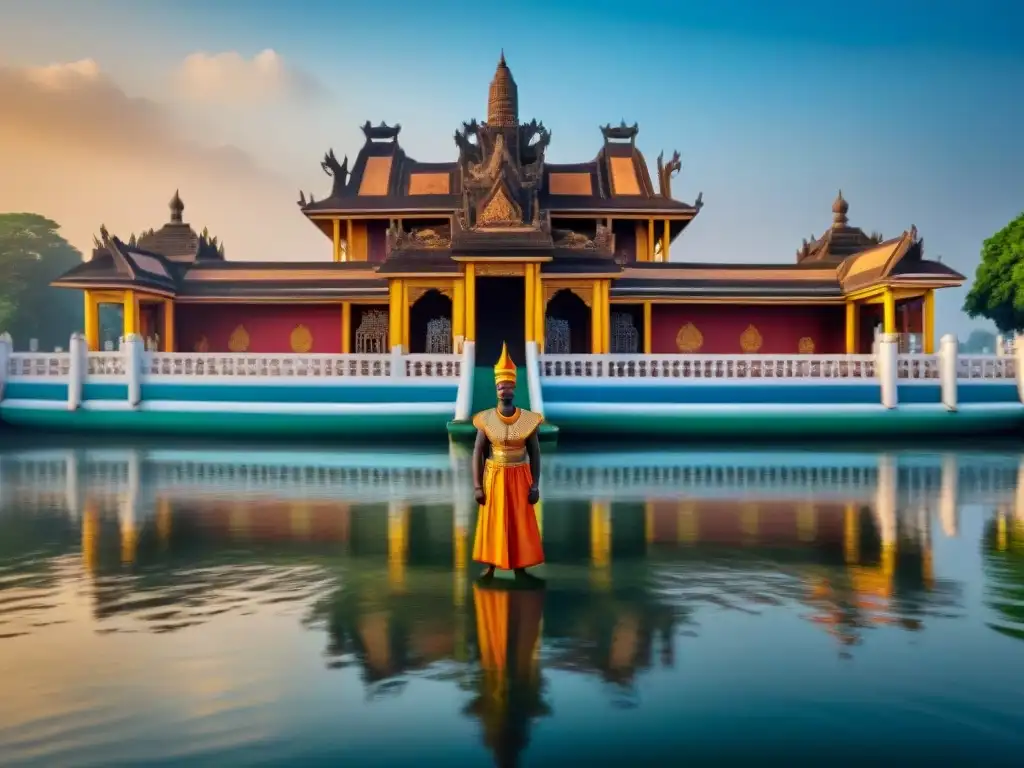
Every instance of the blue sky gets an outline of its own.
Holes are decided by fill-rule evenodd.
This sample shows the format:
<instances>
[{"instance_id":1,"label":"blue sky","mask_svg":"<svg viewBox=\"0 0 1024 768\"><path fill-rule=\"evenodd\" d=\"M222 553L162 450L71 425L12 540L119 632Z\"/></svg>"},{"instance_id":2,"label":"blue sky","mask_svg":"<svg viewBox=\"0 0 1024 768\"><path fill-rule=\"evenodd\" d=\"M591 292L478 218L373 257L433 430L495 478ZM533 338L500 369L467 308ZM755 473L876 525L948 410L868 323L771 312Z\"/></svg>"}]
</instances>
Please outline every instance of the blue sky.
<instances>
[{"instance_id":1,"label":"blue sky","mask_svg":"<svg viewBox=\"0 0 1024 768\"><path fill-rule=\"evenodd\" d=\"M598 125L623 119L641 124L638 144L652 163L661 150L682 152L683 171L673 184L676 196L690 201L703 190L706 207L673 250L673 260L791 262L802 238L821 233L830 224L830 206L840 186L849 202L851 223L892 237L916 223L928 253L972 276L982 240L1024 210L1024 37L1024 2L942 0L721 2L690 4L649 0L491 3L417 2L361 3L212 0L73 2L0 0L0 63L20 67L93 58L128 94L159 98L169 73L190 53L236 51L247 57L271 47L291 66L316 78L324 90L317 103L264 109L256 117L225 109L216 119L196 113L194 123L219 140L232 142L322 196L327 188L318 160L328 146L353 156L361 143L357 126L366 120L403 123L402 143L417 160L443 160L453 157L452 133L462 120L484 116L487 84L502 47L519 85L521 117L541 119L552 131L551 162L589 160L601 146ZM962 292L946 290L939 303L939 332L972 328L959 314ZM281 218L299 216L291 207L280 212Z\"/></svg>"}]
</instances>

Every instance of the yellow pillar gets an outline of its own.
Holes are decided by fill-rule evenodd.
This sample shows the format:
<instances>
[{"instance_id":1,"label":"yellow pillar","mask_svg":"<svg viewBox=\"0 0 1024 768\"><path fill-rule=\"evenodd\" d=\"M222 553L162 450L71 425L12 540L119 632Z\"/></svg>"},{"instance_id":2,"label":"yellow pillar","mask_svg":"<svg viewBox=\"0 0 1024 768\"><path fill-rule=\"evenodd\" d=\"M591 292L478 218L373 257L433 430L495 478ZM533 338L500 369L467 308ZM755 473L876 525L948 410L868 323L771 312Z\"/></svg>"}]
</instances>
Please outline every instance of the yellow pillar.
<instances>
[{"instance_id":1,"label":"yellow pillar","mask_svg":"<svg viewBox=\"0 0 1024 768\"><path fill-rule=\"evenodd\" d=\"M351 303L346 301L341 304L341 354L349 354L351 351Z\"/></svg>"},{"instance_id":2,"label":"yellow pillar","mask_svg":"<svg viewBox=\"0 0 1024 768\"><path fill-rule=\"evenodd\" d=\"M402 301L404 294L403 281L400 279L394 279L390 282L389 299L389 340L388 345L392 348L401 344L401 338L403 326L402 318L403 314Z\"/></svg>"},{"instance_id":3,"label":"yellow pillar","mask_svg":"<svg viewBox=\"0 0 1024 768\"><path fill-rule=\"evenodd\" d=\"M652 262L654 261L655 240L654 229L654 220L649 218L648 223L647 250L647 261Z\"/></svg>"},{"instance_id":4,"label":"yellow pillar","mask_svg":"<svg viewBox=\"0 0 1024 768\"><path fill-rule=\"evenodd\" d=\"M163 347L165 352L176 352L175 323L175 305L173 299L166 299L163 304L163 328L162 335Z\"/></svg>"},{"instance_id":5,"label":"yellow pillar","mask_svg":"<svg viewBox=\"0 0 1024 768\"><path fill-rule=\"evenodd\" d=\"M662 244L662 255L661 262L669 262L670 234L670 221L666 219L664 222Z\"/></svg>"},{"instance_id":6,"label":"yellow pillar","mask_svg":"<svg viewBox=\"0 0 1024 768\"><path fill-rule=\"evenodd\" d=\"M611 334L610 319L611 315L610 292L610 281L602 281L602 352L606 354L610 353L611 341Z\"/></svg>"},{"instance_id":7,"label":"yellow pillar","mask_svg":"<svg viewBox=\"0 0 1024 768\"><path fill-rule=\"evenodd\" d=\"M410 349L410 340L411 336L410 329L410 287L408 281L403 281L402 308L402 315L401 313L402 322L401 341L403 348L407 353Z\"/></svg>"},{"instance_id":8,"label":"yellow pillar","mask_svg":"<svg viewBox=\"0 0 1024 768\"><path fill-rule=\"evenodd\" d=\"M886 288L883 297L884 311L883 332L887 334L892 334L896 333L896 311L895 296L891 288Z\"/></svg>"},{"instance_id":9,"label":"yellow pillar","mask_svg":"<svg viewBox=\"0 0 1024 768\"><path fill-rule=\"evenodd\" d=\"M99 305L94 296L90 291L86 290L84 293L84 332L88 350L91 351L99 351L100 337L99 314Z\"/></svg>"},{"instance_id":10,"label":"yellow pillar","mask_svg":"<svg viewBox=\"0 0 1024 768\"><path fill-rule=\"evenodd\" d=\"M934 290L930 289L925 292L923 306L923 323L922 327L923 343L923 350L925 354L934 354L935 348L935 324L934 301Z\"/></svg>"},{"instance_id":11,"label":"yellow pillar","mask_svg":"<svg viewBox=\"0 0 1024 768\"><path fill-rule=\"evenodd\" d=\"M389 582L393 588L400 590L405 586L405 573L408 551L408 533L409 511L405 504L393 503L388 515L388 566Z\"/></svg>"},{"instance_id":12,"label":"yellow pillar","mask_svg":"<svg viewBox=\"0 0 1024 768\"><path fill-rule=\"evenodd\" d=\"M466 590L466 574L468 563L468 531L464 526L454 525L453 529L454 579L454 605L461 608L465 602Z\"/></svg>"},{"instance_id":13,"label":"yellow pillar","mask_svg":"<svg viewBox=\"0 0 1024 768\"><path fill-rule=\"evenodd\" d=\"M461 342L465 337L465 283L464 279L460 278L454 281L453 291L452 312L452 323L453 349L456 353L460 351Z\"/></svg>"},{"instance_id":14,"label":"yellow pillar","mask_svg":"<svg viewBox=\"0 0 1024 768\"><path fill-rule=\"evenodd\" d=\"M542 282L541 272L541 266L537 265L534 282L535 294L534 304L535 316L535 339L538 345L538 351L542 353L546 339L546 304Z\"/></svg>"},{"instance_id":15,"label":"yellow pillar","mask_svg":"<svg viewBox=\"0 0 1024 768\"><path fill-rule=\"evenodd\" d=\"M339 262L342 260L341 253L341 242L340 221L337 217L332 220L333 230L333 262Z\"/></svg>"},{"instance_id":16,"label":"yellow pillar","mask_svg":"<svg viewBox=\"0 0 1024 768\"><path fill-rule=\"evenodd\" d=\"M653 317L652 304L649 300L643 303L643 354L652 354L652 315Z\"/></svg>"},{"instance_id":17,"label":"yellow pillar","mask_svg":"<svg viewBox=\"0 0 1024 768\"><path fill-rule=\"evenodd\" d=\"M857 354L858 320L858 305L852 301L846 302L846 324L845 328L846 336L846 354Z\"/></svg>"},{"instance_id":18,"label":"yellow pillar","mask_svg":"<svg viewBox=\"0 0 1024 768\"><path fill-rule=\"evenodd\" d=\"M346 219L346 234L344 260L347 261L353 261L353 256L352 244L353 242L353 223L351 219Z\"/></svg>"},{"instance_id":19,"label":"yellow pillar","mask_svg":"<svg viewBox=\"0 0 1024 768\"><path fill-rule=\"evenodd\" d=\"M591 309L591 345L593 354L602 354L603 329L601 281L594 281L592 290Z\"/></svg>"},{"instance_id":20,"label":"yellow pillar","mask_svg":"<svg viewBox=\"0 0 1024 768\"><path fill-rule=\"evenodd\" d=\"M591 501L591 562L592 566L591 577L596 587L607 588L610 584L612 525L610 507L607 502Z\"/></svg>"},{"instance_id":21,"label":"yellow pillar","mask_svg":"<svg viewBox=\"0 0 1024 768\"><path fill-rule=\"evenodd\" d=\"M536 297L536 293L534 285L535 275L537 264L525 264L525 340L528 342L535 340L535 315L534 304Z\"/></svg>"},{"instance_id":22,"label":"yellow pillar","mask_svg":"<svg viewBox=\"0 0 1024 768\"><path fill-rule=\"evenodd\" d=\"M475 285L475 265L471 263L467 263L465 267L465 310L466 314L465 325L465 337L467 341L475 341L476 335L476 308Z\"/></svg>"},{"instance_id":23,"label":"yellow pillar","mask_svg":"<svg viewBox=\"0 0 1024 768\"><path fill-rule=\"evenodd\" d=\"M140 310L138 296L134 291L129 290L124 292L123 299L123 337L132 334L138 334L140 331Z\"/></svg>"}]
</instances>

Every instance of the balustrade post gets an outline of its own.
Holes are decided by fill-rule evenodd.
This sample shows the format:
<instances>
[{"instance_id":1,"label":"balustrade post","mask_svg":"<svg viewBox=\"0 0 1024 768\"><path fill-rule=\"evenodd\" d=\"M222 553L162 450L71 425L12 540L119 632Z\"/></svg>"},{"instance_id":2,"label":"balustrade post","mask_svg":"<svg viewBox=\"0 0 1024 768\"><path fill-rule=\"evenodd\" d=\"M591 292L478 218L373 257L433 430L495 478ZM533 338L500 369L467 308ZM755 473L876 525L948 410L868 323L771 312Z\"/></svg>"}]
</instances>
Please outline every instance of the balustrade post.
<instances>
[{"instance_id":1,"label":"balustrade post","mask_svg":"<svg viewBox=\"0 0 1024 768\"><path fill-rule=\"evenodd\" d=\"M11 335L6 332L0 335L0 399L2 401L5 384L9 376L9 367L13 344Z\"/></svg>"},{"instance_id":2,"label":"balustrade post","mask_svg":"<svg viewBox=\"0 0 1024 768\"><path fill-rule=\"evenodd\" d=\"M1024 403L1024 336L1017 336L1014 340L1015 370L1019 399Z\"/></svg>"},{"instance_id":3,"label":"balustrade post","mask_svg":"<svg viewBox=\"0 0 1024 768\"><path fill-rule=\"evenodd\" d=\"M896 408L898 404L898 334L890 333L883 333L878 336L876 359L876 366L881 392L881 401L884 407L890 409Z\"/></svg>"},{"instance_id":4,"label":"balustrade post","mask_svg":"<svg viewBox=\"0 0 1024 768\"><path fill-rule=\"evenodd\" d=\"M77 332L71 335L69 343L69 369L67 389L67 406L69 411L75 411L80 407L82 400L83 383L87 367L87 354L88 350L85 336Z\"/></svg>"},{"instance_id":5,"label":"balustrade post","mask_svg":"<svg viewBox=\"0 0 1024 768\"><path fill-rule=\"evenodd\" d=\"M406 375L405 359L403 355L403 351L401 345L397 345L391 348L391 374L392 378L404 378Z\"/></svg>"},{"instance_id":6,"label":"balustrade post","mask_svg":"<svg viewBox=\"0 0 1024 768\"><path fill-rule=\"evenodd\" d=\"M939 372L941 392L941 402L948 411L956 411L958 406L958 361L958 341L956 335L948 334L941 337L939 352Z\"/></svg>"},{"instance_id":7,"label":"balustrade post","mask_svg":"<svg viewBox=\"0 0 1024 768\"><path fill-rule=\"evenodd\" d=\"M141 401L141 378L144 355L144 342L141 336L137 334L129 334L123 339L122 352L127 382L128 393L127 398L129 405L135 409Z\"/></svg>"}]
</instances>

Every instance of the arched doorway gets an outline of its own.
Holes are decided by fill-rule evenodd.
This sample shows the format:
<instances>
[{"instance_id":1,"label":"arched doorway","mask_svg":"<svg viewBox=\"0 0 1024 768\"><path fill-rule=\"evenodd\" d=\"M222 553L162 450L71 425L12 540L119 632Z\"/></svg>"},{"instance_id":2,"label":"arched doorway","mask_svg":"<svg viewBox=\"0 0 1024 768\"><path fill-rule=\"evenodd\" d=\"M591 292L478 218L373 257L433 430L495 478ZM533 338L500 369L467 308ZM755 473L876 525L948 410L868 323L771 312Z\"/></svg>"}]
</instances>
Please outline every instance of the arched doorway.
<instances>
[{"instance_id":1,"label":"arched doorway","mask_svg":"<svg viewBox=\"0 0 1024 768\"><path fill-rule=\"evenodd\" d=\"M409 321L409 352L415 354L429 353L450 354L453 348L451 328L452 314L452 300L436 289L430 289L411 305Z\"/></svg>"},{"instance_id":2,"label":"arched doorway","mask_svg":"<svg viewBox=\"0 0 1024 768\"><path fill-rule=\"evenodd\" d=\"M584 354L591 350L591 310L579 296L569 289L562 289L552 296L546 307L545 318L545 336L544 353L549 354Z\"/></svg>"}]
</instances>

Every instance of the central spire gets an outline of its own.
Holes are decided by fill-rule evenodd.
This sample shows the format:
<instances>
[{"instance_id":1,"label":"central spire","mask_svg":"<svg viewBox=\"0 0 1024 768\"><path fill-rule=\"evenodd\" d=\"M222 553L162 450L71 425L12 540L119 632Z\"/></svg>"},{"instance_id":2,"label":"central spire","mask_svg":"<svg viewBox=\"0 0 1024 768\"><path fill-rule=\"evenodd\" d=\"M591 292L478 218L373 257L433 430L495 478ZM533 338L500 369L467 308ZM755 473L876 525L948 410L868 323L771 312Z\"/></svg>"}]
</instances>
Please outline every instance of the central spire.
<instances>
[{"instance_id":1,"label":"central spire","mask_svg":"<svg viewBox=\"0 0 1024 768\"><path fill-rule=\"evenodd\" d=\"M492 127L508 128L518 126L518 96L517 87L511 72L508 67L502 50L495 74L490 84L487 117L487 124Z\"/></svg>"}]
</instances>

